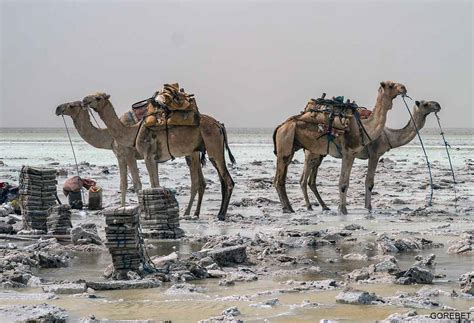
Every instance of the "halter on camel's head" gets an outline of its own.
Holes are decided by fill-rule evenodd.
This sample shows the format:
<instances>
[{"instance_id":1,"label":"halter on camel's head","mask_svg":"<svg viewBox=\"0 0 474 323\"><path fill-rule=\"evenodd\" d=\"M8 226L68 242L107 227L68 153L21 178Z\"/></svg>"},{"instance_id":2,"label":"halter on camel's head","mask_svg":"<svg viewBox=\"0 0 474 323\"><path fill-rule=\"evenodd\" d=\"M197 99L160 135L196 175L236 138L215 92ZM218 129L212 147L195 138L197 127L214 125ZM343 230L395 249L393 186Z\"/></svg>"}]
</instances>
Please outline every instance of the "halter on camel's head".
<instances>
[{"instance_id":1,"label":"halter on camel's head","mask_svg":"<svg viewBox=\"0 0 474 323\"><path fill-rule=\"evenodd\" d=\"M84 108L82 102L80 101L72 101L74 102L70 102L64 103L62 104L57 107L55 112L56 116L65 115L67 115L73 117L73 118L79 115L79 114L82 110Z\"/></svg>"},{"instance_id":2,"label":"halter on camel's head","mask_svg":"<svg viewBox=\"0 0 474 323\"><path fill-rule=\"evenodd\" d=\"M98 112L98 109L104 108L107 102L110 97L111 96L105 93L103 93L99 92L94 94L86 96L82 101L82 103L86 108L90 108L97 112Z\"/></svg>"},{"instance_id":3,"label":"halter on camel's head","mask_svg":"<svg viewBox=\"0 0 474 323\"><path fill-rule=\"evenodd\" d=\"M380 83L379 92L382 92L386 94L391 98L393 99L397 97L398 95L402 95L403 97L407 96L407 90L404 84L393 82L395 81L385 81Z\"/></svg>"}]
</instances>

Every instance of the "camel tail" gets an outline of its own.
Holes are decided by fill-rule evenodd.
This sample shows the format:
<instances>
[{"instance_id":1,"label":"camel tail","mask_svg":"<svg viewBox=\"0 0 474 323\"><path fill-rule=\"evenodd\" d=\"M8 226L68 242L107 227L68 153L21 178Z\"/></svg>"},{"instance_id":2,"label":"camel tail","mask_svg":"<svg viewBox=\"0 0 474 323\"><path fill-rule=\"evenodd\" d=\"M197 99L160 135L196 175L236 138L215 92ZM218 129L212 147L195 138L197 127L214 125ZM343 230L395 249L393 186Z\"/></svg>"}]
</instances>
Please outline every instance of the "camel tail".
<instances>
[{"instance_id":1,"label":"camel tail","mask_svg":"<svg viewBox=\"0 0 474 323\"><path fill-rule=\"evenodd\" d=\"M276 138L276 135L278 130L280 126L279 126L276 128L275 129L273 133L273 141L274 149L273 151L275 156L277 156Z\"/></svg>"},{"instance_id":2,"label":"camel tail","mask_svg":"<svg viewBox=\"0 0 474 323\"><path fill-rule=\"evenodd\" d=\"M222 131L224 138L225 149L227 150L229 158L232 164L235 164L236 162L235 158L232 153L228 144L227 134L226 129L224 124L222 122L221 127L222 125Z\"/></svg>"}]
</instances>

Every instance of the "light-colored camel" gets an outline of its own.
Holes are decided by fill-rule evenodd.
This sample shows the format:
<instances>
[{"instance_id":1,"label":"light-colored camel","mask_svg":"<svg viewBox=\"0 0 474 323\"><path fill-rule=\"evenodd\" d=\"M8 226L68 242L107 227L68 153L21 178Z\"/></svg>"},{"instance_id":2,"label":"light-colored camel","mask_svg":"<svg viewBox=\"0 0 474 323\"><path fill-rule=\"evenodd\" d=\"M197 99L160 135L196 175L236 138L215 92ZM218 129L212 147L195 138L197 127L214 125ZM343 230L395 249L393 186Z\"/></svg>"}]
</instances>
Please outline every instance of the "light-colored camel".
<instances>
[{"instance_id":1,"label":"light-colored camel","mask_svg":"<svg viewBox=\"0 0 474 323\"><path fill-rule=\"evenodd\" d=\"M423 129L427 116L433 112L439 112L441 108L438 102L432 101L416 101L412 111L414 123L410 119L405 127L398 129L394 129L385 127L382 135L368 145L355 156L359 159L368 160L368 168L365 183L365 208L372 211L371 199L376 169L379 161L380 157L390 150L408 144L416 135L416 129ZM308 210L312 210L311 204L308 197L307 186L309 186L311 190L315 195L323 210L329 209L321 198L317 188L316 181L318 169L325 155L314 154L309 151L305 151L305 159L303 171L301 176L300 183ZM341 158L340 154L330 155L336 158Z\"/></svg>"},{"instance_id":2,"label":"light-colored camel","mask_svg":"<svg viewBox=\"0 0 474 323\"><path fill-rule=\"evenodd\" d=\"M136 149L124 146L115 141L107 129L101 129L94 126L91 121L89 111L83 107L81 100L62 104L56 108L56 115L68 115L73 119L73 123L79 134L84 140L95 148L112 150L118 161L119 172L120 176L121 204L125 206L127 187L128 189L127 171L127 167L130 171L135 191L141 190L142 186L137 165L137 160L143 159ZM199 152L186 157L186 162L190 168L191 180L191 192L190 199L184 215L189 215L192 207L193 202L197 193L199 193L198 204L194 215L199 217L201 203L206 184L202 172L199 156ZM126 125L132 123L127 112L120 117L121 122Z\"/></svg>"},{"instance_id":3,"label":"light-colored camel","mask_svg":"<svg viewBox=\"0 0 474 323\"><path fill-rule=\"evenodd\" d=\"M158 187L159 183L157 162L164 162L174 157L185 156L200 152L207 152L211 162L218 172L221 184L222 201L218 215L218 220L224 220L232 193L234 184L226 165L225 156L225 150L227 149L231 162L235 162L228 146L225 127L211 116L201 115L201 121L199 126L170 126L167 132L162 126L159 130L146 127L142 123L132 126L124 126L120 121L109 99L109 95L102 93L87 96L83 100L83 104L98 112L101 118L107 126L111 135L118 143L127 147L134 147L143 155L150 178L151 187Z\"/></svg>"},{"instance_id":4,"label":"light-colored camel","mask_svg":"<svg viewBox=\"0 0 474 323\"><path fill-rule=\"evenodd\" d=\"M287 195L285 185L288 167L293 157L294 152L302 148L315 154L326 155L329 148L330 154L338 154L338 146L342 155L342 163L339 181L339 212L347 215L346 198L349 185L350 174L355 156L372 140L376 139L381 135L384 128L388 111L392 108L392 101L399 95L405 95L407 91L403 84L388 81L381 82L374 110L368 119L361 120L367 134L359 128L355 117L351 118L347 131L342 135L337 136L329 146L326 136L322 137L317 124L299 121L297 116L290 118L275 129L273 136L274 146L274 152L277 157L277 167L274 182L284 213L294 212Z\"/></svg>"}]
</instances>

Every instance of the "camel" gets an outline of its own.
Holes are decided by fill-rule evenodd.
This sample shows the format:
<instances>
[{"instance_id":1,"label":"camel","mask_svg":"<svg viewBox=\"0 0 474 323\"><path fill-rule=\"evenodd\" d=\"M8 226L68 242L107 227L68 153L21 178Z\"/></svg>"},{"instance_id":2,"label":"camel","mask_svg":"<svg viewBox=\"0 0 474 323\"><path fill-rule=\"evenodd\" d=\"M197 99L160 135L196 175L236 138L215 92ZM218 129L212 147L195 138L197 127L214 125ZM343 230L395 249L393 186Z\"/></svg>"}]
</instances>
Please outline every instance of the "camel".
<instances>
[{"instance_id":1,"label":"camel","mask_svg":"<svg viewBox=\"0 0 474 323\"><path fill-rule=\"evenodd\" d=\"M351 118L347 131L335 138L333 144L328 143L326 136L321 137L317 124L299 121L297 116L292 117L276 128L273 134L274 152L277 157L277 167L274 182L284 213L294 212L287 195L285 185L288 167L293 157L294 152L302 148L316 155L326 155L329 149L329 154L333 155L342 154L342 162L339 183L339 213L347 214L346 198L349 185L350 174L355 156L372 140L376 139L381 135L385 125L388 111L392 108L393 100L399 95L406 95L407 91L405 85L391 81L380 82L375 108L369 118L361 121L365 131L361 131L355 117Z\"/></svg>"},{"instance_id":2,"label":"camel","mask_svg":"<svg viewBox=\"0 0 474 323\"><path fill-rule=\"evenodd\" d=\"M84 108L81 101L76 101L62 104L56 108L56 115L68 115L73 119L73 123L79 134L87 143L96 148L112 150L118 161L120 178L121 200L121 205L125 206L127 187L128 189L127 168L129 168L131 174L135 193L142 188L142 186L136 161L144 158L135 149L121 145L112 137L107 129L101 129L96 127L92 124L88 110ZM199 193L198 204L196 209L194 215L198 217L200 213L200 208L205 187L205 182L199 160L199 152L186 157L186 161L190 169L191 179L191 191L190 200L184 214L189 216L196 194ZM122 123L126 125L131 123L128 117L128 111L120 119Z\"/></svg>"},{"instance_id":3,"label":"camel","mask_svg":"<svg viewBox=\"0 0 474 323\"><path fill-rule=\"evenodd\" d=\"M368 145L356 155L357 159L368 160L368 167L365 184L365 208L372 211L371 199L374 182L375 173L380 157L390 150L396 148L406 145L416 136L416 129L421 130L424 126L428 115L433 112L439 112L441 108L438 102L432 101L416 101L412 111L414 122L410 119L405 127L398 129L394 129L385 127L382 135ZM323 210L329 210L320 195L317 189L316 180L318 169L325 156L314 154L305 150L305 159L303 171L301 176L300 183L308 210L312 210L307 191L307 185L312 190ZM341 158L341 155L334 155L335 158Z\"/></svg>"},{"instance_id":4,"label":"camel","mask_svg":"<svg viewBox=\"0 0 474 323\"><path fill-rule=\"evenodd\" d=\"M157 162L164 162L175 157L189 156L194 153L207 152L210 161L217 170L221 184L222 201L218 215L218 220L224 220L234 186L234 182L226 166L225 153L226 149L232 163L236 162L228 146L226 131L224 125L208 115L201 115L201 121L199 126L170 126L167 131L162 128L158 129L148 128L141 123L131 126L126 126L121 123L107 94L100 93L87 96L82 100L84 105L91 108L97 112L106 125L111 135L118 143L127 147L135 147L140 154L144 156L145 163L149 174L151 187L159 187L159 182ZM193 158L192 163L198 163L200 159Z\"/></svg>"}]
</instances>

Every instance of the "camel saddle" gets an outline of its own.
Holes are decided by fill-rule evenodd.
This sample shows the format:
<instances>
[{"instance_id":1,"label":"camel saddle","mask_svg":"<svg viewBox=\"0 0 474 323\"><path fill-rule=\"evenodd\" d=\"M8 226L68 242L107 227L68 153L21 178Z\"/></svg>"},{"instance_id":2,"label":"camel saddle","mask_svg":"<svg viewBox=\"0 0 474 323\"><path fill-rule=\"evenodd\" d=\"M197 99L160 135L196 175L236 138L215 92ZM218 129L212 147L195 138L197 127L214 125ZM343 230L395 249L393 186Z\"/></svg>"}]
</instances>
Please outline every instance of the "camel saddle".
<instances>
[{"instance_id":1,"label":"camel saddle","mask_svg":"<svg viewBox=\"0 0 474 323\"><path fill-rule=\"evenodd\" d=\"M359 107L353 102L348 101L344 103L344 97L340 96L332 99L325 99L325 93L321 98L315 99L311 99L307 104L297 119L304 122L317 124L319 132L324 133L330 132L336 136L341 134L347 131L355 112L357 112L359 119L367 119L370 115L371 111L363 107Z\"/></svg>"},{"instance_id":2,"label":"camel saddle","mask_svg":"<svg viewBox=\"0 0 474 323\"><path fill-rule=\"evenodd\" d=\"M178 83L172 84L165 84L162 90L156 93L151 99L151 101L147 108L147 115L145 119L145 124L147 127L174 126L198 126L200 123L200 114L194 96L191 94L185 93L184 89L180 89Z\"/></svg>"}]
</instances>

